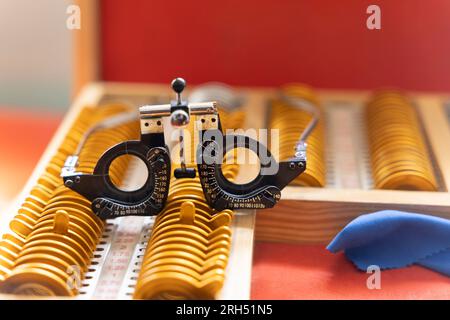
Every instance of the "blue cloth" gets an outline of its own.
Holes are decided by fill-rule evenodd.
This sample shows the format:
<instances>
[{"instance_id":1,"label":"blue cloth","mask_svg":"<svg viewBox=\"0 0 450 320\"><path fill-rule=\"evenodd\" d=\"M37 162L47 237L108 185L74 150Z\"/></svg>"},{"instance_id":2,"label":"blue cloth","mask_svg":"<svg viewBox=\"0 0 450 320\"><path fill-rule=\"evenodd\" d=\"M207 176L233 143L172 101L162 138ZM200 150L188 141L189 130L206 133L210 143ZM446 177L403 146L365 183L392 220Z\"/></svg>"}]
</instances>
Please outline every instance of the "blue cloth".
<instances>
[{"instance_id":1,"label":"blue cloth","mask_svg":"<svg viewBox=\"0 0 450 320\"><path fill-rule=\"evenodd\" d=\"M423 266L441 273L450 276L450 220L421 214L386 210L360 216L352 221L332 240L327 249L334 253L344 250L346 256L360 269L366 271L368 266L376 265L383 269L400 268L415 264Z\"/></svg>"}]
</instances>

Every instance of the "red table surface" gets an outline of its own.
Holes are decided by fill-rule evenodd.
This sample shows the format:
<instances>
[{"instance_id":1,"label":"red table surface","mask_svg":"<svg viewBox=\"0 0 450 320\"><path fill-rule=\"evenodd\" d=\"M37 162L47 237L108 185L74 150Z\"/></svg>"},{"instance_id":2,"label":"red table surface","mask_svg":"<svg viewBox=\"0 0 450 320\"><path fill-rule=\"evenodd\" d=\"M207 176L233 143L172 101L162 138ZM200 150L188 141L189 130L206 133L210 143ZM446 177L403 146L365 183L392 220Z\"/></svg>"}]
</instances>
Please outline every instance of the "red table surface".
<instances>
[{"instance_id":1,"label":"red table surface","mask_svg":"<svg viewBox=\"0 0 450 320\"><path fill-rule=\"evenodd\" d=\"M354 266L341 254L334 255L326 251L323 245L299 245L275 243L257 243L255 247L251 298L256 299L450 299L450 279L432 271L416 266L398 270L383 271L381 275L381 290L368 290L366 284L368 274L356 270ZM48 114L14 111L6 109L0 109L0 146L2 151L0 155L0 199L10 200L21 190L60 122L61 117Z\"/></svg>"}]
</instances>

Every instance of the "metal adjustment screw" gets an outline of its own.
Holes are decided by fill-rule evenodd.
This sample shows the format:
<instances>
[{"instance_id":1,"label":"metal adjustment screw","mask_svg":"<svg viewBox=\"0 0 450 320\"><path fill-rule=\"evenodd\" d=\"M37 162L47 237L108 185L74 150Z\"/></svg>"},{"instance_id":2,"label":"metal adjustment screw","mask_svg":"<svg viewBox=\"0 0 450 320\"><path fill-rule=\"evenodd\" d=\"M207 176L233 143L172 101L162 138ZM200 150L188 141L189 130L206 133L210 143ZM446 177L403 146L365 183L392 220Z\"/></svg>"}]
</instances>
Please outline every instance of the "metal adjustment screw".
<instances>
[{"instance_id":1,"label":"metal adjustment screw","mask_svg":"<svg viewBox=\"0 0 450 320\"><path fill-rule=\"evenodd\" d=\"M307 143L305 142L300 142L296 145L295 150L295 157L298 158L306 158L306 153Z\"/></svg>"},{"instance_id":2,"label":"metal adjustment screw","mask_svg":"<svg viewBox=\"0 0 450 320\"><path fill-rule=\"evenodd\" d=\"M65 182L65 186L69 187L73 186L74 182L71 180L66 180Z\"/></svg>"},{"instance_id":3,"label":"metal adjustment screw","mask_svg":"<svg viewBox=\"0 0 450 320\"><path fill-rule=\"evenodd\" d=\"M296 163L292 162L289 164L289 168L291 169L295 169L295 164Z\"/></svg>"},{"instance_id":4,"label":"metal adjustment screw","mask_svg":"<svg viewBox=\"0 0 450 320\"><path fill-rule=\"evenodd\" d=\"M171 118L171 124L175 127L179 127L187 125L189 122L189 116L187 112L183 110L176 110L172 113Z\"/></svg>"},{"instance_id":5,"label":"metal adjustment screw","mask_svg":"<svg viewBox=\"0 0 450 320\"><path fill-rule=\"evenodd\" d=\"M76 176L75 179L75 183L79 183L81 180L80 176Z\"/></svg>"},{"instance_id":6,"label":"metal adjustment screw","mask_svg":"<svg viewBox=\"0 0 450 320\"><path fill-rule=\"evenodd\" d=\"M184 126L188 124L190 120L189 113L184 110L180 109L173 112L172 112L170 120L171 120L171 124L176 127L179 127ZM186 86L186 81L181 78L177 78L172 81L171 85L177 96L177 105L182 105L182 101L181 94L184 90Z\"/></svg>"}]
</instances>

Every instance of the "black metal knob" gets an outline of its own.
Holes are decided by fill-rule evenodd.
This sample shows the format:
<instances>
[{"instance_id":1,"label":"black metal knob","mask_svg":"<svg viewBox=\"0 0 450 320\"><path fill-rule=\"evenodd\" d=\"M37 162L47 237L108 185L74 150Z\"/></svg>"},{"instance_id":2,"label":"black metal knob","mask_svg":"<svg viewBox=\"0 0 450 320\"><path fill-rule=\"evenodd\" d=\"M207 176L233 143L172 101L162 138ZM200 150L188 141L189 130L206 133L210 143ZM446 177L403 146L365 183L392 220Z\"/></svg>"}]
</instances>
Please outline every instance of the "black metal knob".
<instances>
[{"instance_id":1,"label":"black metal knob","mask_svg":"<svg viewBox=\"0 0 450 320\"><path fill-rule=\"evenodd\" d=\"M173 80L171 84L172 88L177 94L181 94L181 92L185 89L186 85L186 81L182 78L177 78Z\"/></svg>"},{"instance_id":2,"label":"black metal knob","mask_svg":"<svg viewBox=\"0 0 450 320\"><path fill-rule=\"evenodd\" d=\"M174 170L174 175L176 179L190 178L192 179L196 177L196 169L192 168L188 168L182 169L183 168L178 168Z\"/></svg>"}]
</instances>

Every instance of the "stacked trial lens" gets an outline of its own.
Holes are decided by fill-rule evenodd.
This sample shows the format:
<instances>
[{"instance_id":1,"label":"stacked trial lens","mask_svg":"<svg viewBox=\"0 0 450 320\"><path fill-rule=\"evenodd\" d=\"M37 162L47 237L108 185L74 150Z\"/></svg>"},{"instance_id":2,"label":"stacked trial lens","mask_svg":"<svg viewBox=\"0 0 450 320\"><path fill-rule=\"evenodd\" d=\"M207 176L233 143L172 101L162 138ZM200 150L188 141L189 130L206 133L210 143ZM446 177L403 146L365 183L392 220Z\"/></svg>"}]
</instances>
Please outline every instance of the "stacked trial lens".
<instances>
[{"instance_id":1,"label":"stacked trial lens","mask_svg":"<svg viewBox=\"0 0 450 320\"><path fill-rule=\"evenodd\" d=\"M280 160L286 160L294 156L296 143L299 141L300 136L312 119L313 115L308 112L290 104L284 98L280 98L273 101L270 112L269 129L279 129L279 139L278 144L272 141L271 146L271 151L274 156ZM320 119L316 127L307 140L307 169L290 184L294 185L317 187L324 187L326 184L326 170L323 119ZM317 97L310 87L302 84L293 84L282 87L283 94L295 99L303 100L312 104L320 110L320 104Z\"/></svg>"},{"instance_id":2,"label":"stacked trial lens","mask_svg":"<svg viewBox=\"0 0 450 320\"><path fill-rule=\"evenodd\" d=\"M13 232L5 235L0 243L0 288L2 292L20 294L70 296L77 293L79 288L75 285L70 285L77 272L82 279L90 264L95 249L104 229L104 222L92 213L89 201L64 186L60 174L66 158L74 153L80 140L88 129L104 119L128 109L120 104L95 108L84 108L43 173L11 222L10 227ZM79 172L92 173L94 167L103 152L116 143L136 137L138 130L138 121L115 128L96 132L90 136L79 158ZM112 164L110 171L112 180L119 184L125 171L127 159L122 159Z\"/></svg>"},{"instance_id":3,"label":"stacked trial lens","mask_svg":"<svg viewBox=\"0 0 450 320\"><path fill-rule=\"evenodd\" d=\"M415 108L407 98L399 92L391 91L382 91L375 94L367 106L366 113L373 179L375 188L380 189L435 191L438 187L431 163L432 163Z\"/></svg>"},{"instance_id":4,"label":"stacked trial lens","mask_svg":"<svg viewBox=\"0 0 450 320\"><path fill-rule=\"evenodd\" d=\"M178 179L172 178L166 208L157 216L148 244L135 290L134 297L138 299L214 299L222 287L225 277L225 271L230 253L231 237L231 224L233 213L230 209L218 212L210 208L205 200L199 178L193 179ZM244 114L240 110L232 111L220 110L223 128L239 128L243 126ZM222 171L227 178L231 180L236 177L239 168L237 164L222 165ZM187 167L195 167L194 157L189 157ZM192 137L194 128L192 124L189 128ZM195 145L191 142L191 149Z\"/></svg>"}]
</instances>

